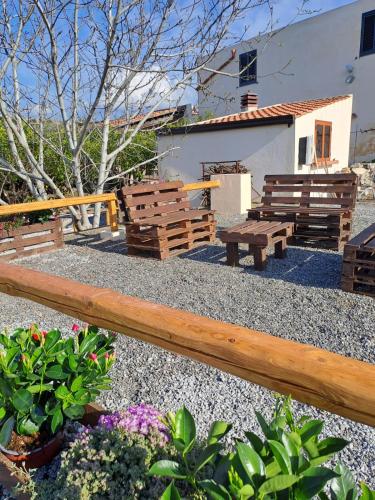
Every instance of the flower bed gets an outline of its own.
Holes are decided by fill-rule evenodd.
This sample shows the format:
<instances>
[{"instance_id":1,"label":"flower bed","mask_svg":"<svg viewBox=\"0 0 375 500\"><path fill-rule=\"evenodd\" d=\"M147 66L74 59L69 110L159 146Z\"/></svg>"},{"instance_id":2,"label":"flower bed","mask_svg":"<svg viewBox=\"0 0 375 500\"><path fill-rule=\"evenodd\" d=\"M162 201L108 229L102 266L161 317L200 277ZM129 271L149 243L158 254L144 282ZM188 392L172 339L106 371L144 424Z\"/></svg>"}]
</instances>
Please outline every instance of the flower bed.
<instances>
[{"instance_id":1,"label":"flower bed","mask_svg":"<svg viewBox=\"0 0 375 500\"><path fill-rule=\"evenodd\" d=\"M42 331L33 325L28 329L17 329L12 335L0 334L2 349L0 353L0 440L3 446L10 446L12 436L39 439L42 432L52 436L62 430L62 452L42 468L27 471L18 469L18 493L32 499L55 500L146 499L178 500L182 498L223 500L272 499L306 500L312 498L339 500L374 500L375 493L362 483L358 486L349 470L333 458L350 443L340 437L321 438L324 422L305 416L297 420L293 414L290 398L277 396L272 420L268 421L259 413L255 413L263 435L245 431L241 437L231 436L232 425L224 421L214 421L206 438L199 438L194 418L184 406L176 412L163 415L150 405L142 404L109 414L87 405L104 389L108 389L110 380L107 374L114 360L112 343L115 336L102 334L94 327L73 325L74 337L64 340L58 330ZM0 455L0 461L10 474L16 468Z\"/></svg>"},{"instance_id":2,"label":"flower bed","mask_svg":"<svg viewBox=\"0 0 375 500\"><path fill-rule=\"evenodd\" d=\"M60 218L51 218L51 213L49 210L47 215L39 212L29 214L27 218L19 217L0 221L0 260L8 261L14 259L56 250L64 246L62 224Z\"/></svg>"}]
</instances>

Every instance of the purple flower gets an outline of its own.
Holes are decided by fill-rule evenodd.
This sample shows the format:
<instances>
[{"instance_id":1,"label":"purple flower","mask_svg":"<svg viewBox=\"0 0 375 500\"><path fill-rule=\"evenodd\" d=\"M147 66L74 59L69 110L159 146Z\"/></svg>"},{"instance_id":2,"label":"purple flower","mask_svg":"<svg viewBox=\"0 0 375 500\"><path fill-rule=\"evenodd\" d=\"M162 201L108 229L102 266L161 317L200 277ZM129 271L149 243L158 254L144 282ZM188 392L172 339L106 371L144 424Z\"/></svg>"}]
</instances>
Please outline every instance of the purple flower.
<instances>
[{"instance_id":1,"label":"purple flower","mask_svg":"<svg viewBox=\"0 0 375 500\"><path fill-rule=\"evenodd\" d=\"M98 425L110 430L117 427L120 427L130 432L138 433L147 436L153 431L158 431L164 443L170 440L169 438L166 426L160 421L161 413L151 406L142 403L142 404L129 407L125 412L117 412L107 415L103 415L99 418Z\"/></svg>"}]
</instances>

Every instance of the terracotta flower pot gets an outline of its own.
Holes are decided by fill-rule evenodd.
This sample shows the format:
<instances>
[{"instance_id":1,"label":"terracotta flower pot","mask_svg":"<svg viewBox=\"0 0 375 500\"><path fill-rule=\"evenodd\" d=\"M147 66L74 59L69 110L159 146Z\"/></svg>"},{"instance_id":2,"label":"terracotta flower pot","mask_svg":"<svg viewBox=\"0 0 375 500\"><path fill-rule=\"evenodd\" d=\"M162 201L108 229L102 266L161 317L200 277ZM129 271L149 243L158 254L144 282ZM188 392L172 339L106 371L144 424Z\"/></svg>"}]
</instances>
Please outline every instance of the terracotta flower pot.
<instances>
[{"instance_id":1,"label":"terracotta flower pot","mask_svg":"<svg viewBox=\"0 0 375 500\"><path fill-rule=\"evenodd\" d=\"M12 462L20 466L23 462L26 469L38 468L50 463L52 460L61 450L64 438L64 434L61 430L49 441L44 445L29 452L26 452L21 454L11 450L8 450L0 446L1 452Z\"/></svg>"}]
</instances>

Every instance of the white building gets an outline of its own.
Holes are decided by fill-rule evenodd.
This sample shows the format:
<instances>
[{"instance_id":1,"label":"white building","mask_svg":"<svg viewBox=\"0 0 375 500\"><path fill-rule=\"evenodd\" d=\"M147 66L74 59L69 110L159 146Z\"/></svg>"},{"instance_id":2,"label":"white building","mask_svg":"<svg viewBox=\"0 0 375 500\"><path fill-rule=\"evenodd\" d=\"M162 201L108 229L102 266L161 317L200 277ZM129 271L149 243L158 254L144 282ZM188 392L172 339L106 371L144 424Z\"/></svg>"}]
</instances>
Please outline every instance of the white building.
<instances>
[{"instance_id":1,"label":"white building","mask_svg":"<svg viewBox=\"0 0 375 500\"><path fill-rule=\"evenodd\" d=\"M248 91L259 95L260 105L265 106L282 102L311 99L334 95L353 94L353 114L351 128L351 161L370 160L375 159L375 0L358 0L350 4L287 26L285 29L247 41L235 46L223 49L209 65L211 69L237 76L226 76L205 71L200 74L199 111L202 116L206 111L219 116L240 112L240 97Z\"/></svg>"},{"instance_id":2,"label":"white building","mask_svg":"<svg viewBox=\"0 0 375 500\"><path fill-rule=\"evenodd\" d=\"M158 137L158 154L168 153L159 158L159 175L166 180L181 180L186 183L195 182L202 176L201 162L220 162L238 160L249 169L253 177L253 186L258 193L262 190L264 175L269 174L315 173L334 172L348 166L350 128L352 109L352 96L348 95L316 100L288 103L262 108L256 107L256 96L249 96L248 110L243 112L203 121L185 127L173 128Z\"/></svg>"}]
</instances>

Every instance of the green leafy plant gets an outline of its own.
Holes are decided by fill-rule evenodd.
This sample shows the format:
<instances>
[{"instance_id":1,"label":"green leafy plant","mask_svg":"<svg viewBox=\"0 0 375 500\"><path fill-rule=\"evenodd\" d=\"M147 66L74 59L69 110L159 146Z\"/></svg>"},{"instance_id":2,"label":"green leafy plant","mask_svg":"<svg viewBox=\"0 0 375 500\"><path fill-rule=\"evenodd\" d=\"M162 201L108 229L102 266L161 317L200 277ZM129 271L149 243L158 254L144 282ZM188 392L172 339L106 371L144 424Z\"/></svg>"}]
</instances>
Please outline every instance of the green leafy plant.
<instances>
[{"instance_id":1,"label":"green leafy plant","mask_svg":"<svg viewBox=\"0 0 375 500\"><path fill-rule=\"evenodd\" d=\"M32 435L45 429L50 434L54 434L63 426L66 419L80 419L84 414L84 406L95 400L101 390L110 389L110 378L106 375L114 362L113 345L113 336L99 333L97 327L89 326L81 329L78 325L73 325L73 330L77 335L73 338L63 339L60 330L41 331L35 324L28 329L18 328L10 336L5 333L0 334L0 429L0 444L5 447L9 444L13 430L19 435Z\"/></svg>"},{"instance_id":2,"label":"green leafy plant","mask_svg":"<svg viewBox=\"0 0 375 500\"><path fill-rule=\"evenodd\" d=\"M246 441L237 440L234 449L226 453L221 453L222 445L218 442L232 427L224 422L214 422L201 454L195 460L190 458L196 439L196 426L193 418L186 408L179 410L175 416L169 415L167 421L179 458L178 462L166 460L155 463L151 468L149 473L161 477L170 477L173 481L164 493L163 499L179 499L178 481L186 481L197 490L204 490L212 500L285 499L305 500L319 496L323 500L330 498L334 500L374 500L375 493L362 483L360 494L350 473L341 463L333 469L324 464L349 443L343 438L331 437L320 439L323 426L323 421L304 416L297 421L292 412L290 398L277 397L273 418L269 423L260 413L256 412L256 417L264 435L263 439L252 432L245 432ZM325 490L329 486L329 495Z\"/></svg>"}]
</instances>

